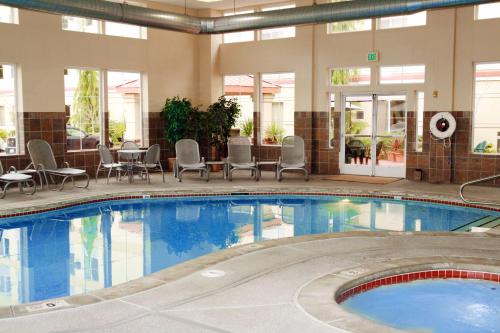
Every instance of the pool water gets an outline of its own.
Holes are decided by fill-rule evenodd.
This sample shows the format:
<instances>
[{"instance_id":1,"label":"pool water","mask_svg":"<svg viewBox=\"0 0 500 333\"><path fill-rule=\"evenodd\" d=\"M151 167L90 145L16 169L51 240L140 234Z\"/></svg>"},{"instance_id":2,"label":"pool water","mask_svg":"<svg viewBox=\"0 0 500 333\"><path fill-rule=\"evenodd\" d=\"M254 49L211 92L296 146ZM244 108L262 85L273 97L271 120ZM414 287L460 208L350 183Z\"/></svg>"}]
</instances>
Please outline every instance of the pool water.
<instances>
[{"instance_id":1,"label":"pool water","mask_svg":"<svg viewBox=\"0 0 500 333\"><path fill-rule=\"evenodd\" d=\"M191 259L229 247L272 239L303 235L357 230L430 231L444 231L451 230L494 213L475 209L414 202L368 199L349 199L337 197L311 196L224 196L220 197L177 198L113 201L97 204L91 204L46 213L14 218L0 219L0 306L31 302L83 293L109 287L138 278Z\"/></svg>"},{"instance_id":2,"label":"pool water","mask_svg":"<svg viewBox=\"0 0 500 333\"><path fill-rule=\"evenodd\" d=\"M495 282L472 280L450 280L423 280L400 284L379 287L354 296L343 302L342 306L348 310L383 324L397 328L411 330L419 332L448 333L489 333L500 332L500 284Z\"/></svg>"}]
</instances>

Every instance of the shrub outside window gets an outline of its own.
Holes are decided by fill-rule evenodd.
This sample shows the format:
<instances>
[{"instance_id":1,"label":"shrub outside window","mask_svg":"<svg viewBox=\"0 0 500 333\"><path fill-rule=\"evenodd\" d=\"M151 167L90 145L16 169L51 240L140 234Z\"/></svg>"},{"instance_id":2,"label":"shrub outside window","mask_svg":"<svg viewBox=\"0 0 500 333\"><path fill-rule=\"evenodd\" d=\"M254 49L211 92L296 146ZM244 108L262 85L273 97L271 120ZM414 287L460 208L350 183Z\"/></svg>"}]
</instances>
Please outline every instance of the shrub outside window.
<instances>
[{"instance_id":1,"label":"shrub outside window","mask_svg":"<svg viewBox=\"0 0 500 333\"><path fill-rule=\"evenodd\" d=\"M473 133L472 152L482 154L500 154L500 62L498 63L479 63L475 65L474 99L473 122Z\"/></svg>"},{"instance_id":2,"label":"shrub outside window","mask_svg":"<svg viewBox=\"0 0 500 333\"><path fill-rule=\"evenodd\" d=\"M425 82L425 65L404 65L402 66L386 66L380 68L380 84L420 84Z\"/></svg>"},{"instance_id":3,"label":"shrub outside window","mask_svg":"<svg viewBox=\"0 0 500 333\"><path fill-rule=\"evenodd\" d=\"M19 153L19 125L18 127L19 120L17 106L17 79L16 66L11 64L0 63L0 155L13 155Z\"/></svg>"},{"instance_id":4,"label":"shrub outside window","mask_svg":"<svg viewBox=\"0 0 500 333\"><path fill-rule=\"evenodd\" d=\"M356 67L351 68L335 68L331 70L330 75L330 84L333 86L348 86L369 85L371 82L371 69L367 67L368 68Z\"/></svg>"},{"instance_id":5,"label":"shrub outside window","mask_svg":"<svg viewBox=\"0 0 500 333\"><path fill-rule=\"evenodd\" d=\"M281 144L282 140L285 136L294 135L295 90L295 73L273 73L271 74L262 74L261 79L261 99L260 104L261 130L262 144L276 145Z\"/></svg>"}]
</instances>

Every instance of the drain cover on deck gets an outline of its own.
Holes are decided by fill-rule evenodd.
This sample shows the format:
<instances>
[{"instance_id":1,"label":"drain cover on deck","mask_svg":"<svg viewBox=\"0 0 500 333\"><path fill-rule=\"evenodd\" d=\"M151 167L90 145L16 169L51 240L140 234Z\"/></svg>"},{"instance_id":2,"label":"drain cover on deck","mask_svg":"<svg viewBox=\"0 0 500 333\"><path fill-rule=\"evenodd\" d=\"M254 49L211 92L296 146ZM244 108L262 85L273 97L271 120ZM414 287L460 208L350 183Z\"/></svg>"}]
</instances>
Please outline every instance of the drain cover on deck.
<instances>
[{"instance_id":1,"label":"drain cover on deck","mask_svg":"<svg viewBox=\"0 0 500 333\"><path fill-rule=\"evenodd\" d=\"M66 301L62 300L58 300L54 301L51 301L40 303L35 304L27 306L26 305L26 310L29 312L43 311L55 309L69 306L69 305Z\"/></svg>"},{"instance_id":2,"label":"drain cover on deck","mask_svg":"<svg viewBox=\"0 0 500 333\"><path fill-rule=\"evenodd\" d=\"M225 274L225 272L220 270L205 270L207 271L204 271L200 274L204 277L213 278L223 277Z\"/></svg>"}]
</instances>

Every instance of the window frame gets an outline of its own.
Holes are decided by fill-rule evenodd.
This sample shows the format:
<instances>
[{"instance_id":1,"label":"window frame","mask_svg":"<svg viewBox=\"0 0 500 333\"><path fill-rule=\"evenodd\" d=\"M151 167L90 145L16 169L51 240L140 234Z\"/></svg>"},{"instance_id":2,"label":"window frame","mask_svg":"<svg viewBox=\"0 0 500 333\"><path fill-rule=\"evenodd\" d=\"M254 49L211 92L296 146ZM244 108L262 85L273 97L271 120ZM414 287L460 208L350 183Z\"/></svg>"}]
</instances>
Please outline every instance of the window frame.
<instances>
[{"instance_id":1,"label":"window frame","mask_svg":"<svg viewBox=\"0 0 500 333\"><path fill-rule=\"evenodd\" d=\"M477 65L498 64L500 65L500 60L498 61L479 61L471 63L473 67L472 86L472 108L471 131L471 135L469 139L470 147L469 154L480 156L489 156L496 157L500 156L500 152L498 152L498 146L496 153L491 153L477 152L473 151L475 150L474 141L476 133L476 91L476 71ZM497 131L500 132L500 127Z\"/></svg>"},{"instance_id":2,"label":"window frame","mask_svg":"<svg viewBox=\"0 0 500 333\"><path fill-rule=\"evenodd\" d=\"M377 83L381 86L389 86L402 85L406 86L411 85L423 85L426 83L427 75L427 66L424 64L402 64L400 65L380 65L378 71L378 81ZM417 66L423 66L424 68L424 78L422 82L399 82L383 83L382 80L382 69L385 68L394 68L415 67Z\"/></svg>"},{"instance_id":3,"label":"window frame","mask_svg":"<svg viewBox=\"0 0 500 333\"><path fill-rule=\"evenodd\" d=\"M271 28L267 28L258 30L258 39L259 41L268 40L276 40L285 39L296 38L297 30L295 25L290 26ZM272 38L263 39L262 36L264 31L267 31L277 29L285 29L287 28L293 28L294 32L293 36L286 37ZM284 3L277 3L266 5L261 6L258 12L269 12L277 10L286 9L296 8L296 3L292 2L286 2ZM273 8L275 9L270 9Z\"/></svg>"},{"instance_id":4,"label":"window frame","mask_svg":"<svg viewBox=\"0 0 500 333\"><path fill-rule=\"evenodd\" d=\"M264 138L264 134L265 128L261 125L263 125L263 116L262 116L264 108L264 99L262 98L263 94L262 86L263 77L264 75L287 74L294 74L294 108L293 112L295 117L296 106L297 88L296 80L297 74L294 70L288 71L284 71L268 72L258 72L258 100L259 126L259 130L257 134L257 138L256 138L258 146L279 147L280 145L279 143L275 144L267 144L263 143ZM295 129L295 118L293 124Z\"/></svg>"},{"instance_id":5,"label":"window frame","mask_svg":"<svg viewBox=\"0 0 500 333\"><path fill-rule=\"evenodd\" d=\"M66 31L73 32L83 33L95 35L100 35L112 37L122 38L126 38L134 40L148 40L148 31L147 27L137 25L129 24L118 22L104 20L94 19L90 19L96 21L98 28L97 32L84 31L69 29L64 29L64 18L66 17L84 19L88 18L83 17L68 15L61 15L61 27L62 31ZM140 28L140 36L138 37L127 36L111 34L107 34L106 23L110 23L123 24Z\"/></svg>"},{"instance_id":6,"label":"window frame","mask_svg":"<svg viewBox=\"0 0 500 333\"><path fill-rule=\"evenodd\" d=\"M257 139L255 131L256 126L255 117L256 108L259 103L259 97L258 97L260 89L259 88L259 84L257 81L260 76L254 73L236 74L225 74L226 73L222 74L222 83L222 90L225 97L230 97L232 98L237 95L226 95L225 88L226 85L225 82L226 77L235 77L248 76L252 76L253 82L253 86L252 101L253 107L251 120L253 121L253 132L251 138L250 136L251 141L251 145L253 145L254 140L258 140ZM236 124L236 128L240 129L240 124ZM240 94L236 96L241 96Z\"/></svg>"},{"instance_id":7,"label":"window frame","mask_svg":"<svg viewBox=\"0 0 500 333\"><path fill-rule=\"evenodd\" d=\"M367 87L373 84L373 78L374 80L373 72L373 68L370 66L358 66L352 65L354 66L334 67L330 67L328 73L329 73L328 78L328 83L329 87L334 88L356 87ZM368 69L370 74L370 78L368 82L369 83L355 84L336 84L338 85L333 84L332 79L332 74L334 70L350 70L353 69L357 69L361 70L364 69Z\"/></svg>"},{"instance_id":8,"label":"window frame","mask_svg":"<svg viewBox=\"0 0 500 333\"><path fill-rule=\"evenodd\" d=\"M498 16L483 18L479 18L479 7L482 6L486 5L495 4L499 6L500 9L500 0L499 2L495 2L482 4L474 6L474 21L480 21L500 19L500 12Z\"/></svg>"},{"instance_id":9,"label":"window frame","mask_svg":"<svg viewBox=\"0 0 500 333\"><path fill-rule=\"evenodd\" d=\"M101 69L92 67L81 67L67 66L64 70L76 70L83 71L81 70L93 71L97 71L99 74L99 117L100 131L99 136L100 144L106 143L104 134L106 130L105 126L105 122L103 114L105 111L103 108L107 99L104 95L104 88L107 81L106 70ZM85 149L68 149L67 144L66 145L66 152L76 152L97 151L99 148ZM67 142L67 132L66 127L69 123L65 123L64 132L64 142ZM66 87L64 83L64 94ZM64 101L64 105L66 106L66 101ZM79 127L78 130L82 131ZM71 116L71 109L70 114Z\"/></svg>"},{"instance_id":10,"label":"window frame","mask_svg":"<svg viewBox=\"0 0 500 333\"><path fill-rule=\"evenodd\" d=\"M15 129L15 133L16 147L15 145L16 153L14 154L7 154L6 151L0 153L0 157L11 156L15 156L24 155L24 135L23 126L21 124L24 118L23 116L22 103L22 93L21 86L19 81L20 77L20 66L15 63L5 62L0 62L0 65L5 66L5 65L13 67L13 82L14 80L13 91L14 95L13 98L14 104L13 102L15 116L16 118L14 124Z\"/></svg>"},{"instance_id":11,"label":"window frame","mask_svg":"<svg viewBox=\"0 0 500 333\"><path fill-rule=\"evenodd\" d=\"M108 76L109 72L122 73L139 74L140 91L139 112L140 116L139 120L140 132L141 138L140 136L141 145L145 145L146 134L145 131L145 127L147 112L145 114L144 110L148 107L145 101L146 92L145 94L145 73L140 71L130 70L111 69L107 69L105 72L105 83L104 89L106 90L105 99L105 107L104 111L108 114L108 127L104 129L109 132L109 107L108 80ZM111 149L119 149L120 147L113 146Z\"/></svg>"},{"instance_id":12,"label":"window frame","mask_svg":"<svg viewBox=\"0 0 500 333\"><path fill-rule=\"evenodd\" d=\"M423 10L415 13L409 14L397 15L393 15L381 18L376 18L375 21L375 30L381 30L379 31L398 29L403 29L416 28L423 27L427 26L427 18L428 12L427 10ZM386 18L404 17L408 17L414 15L419 14L421 13L425 13L425 23L423 24L413 25L409 25L399 26L393 27L381 28L381 19Z\"/></svg>"},{"instance_id":13,"label":"window frame","mask_svg":"<svg viewBox=\"0 0 500 333\"><path fill-rule=\"evenodd\" d=\"M226 35L232 34L236 34L244 32L249 32L247 31L231 32L222 34L222 44L231 44L246 43L253 42L257 40L258 40L257 31L255 30L250 30L253 34L253 38L250 40L237 41L231 42L227 42L226 39ZM224 17L228 17L242 14L249 14L259 12L253 8L240 8L235 11L233 10L226 10L222 12L222 16Z\"/></svg>"},{"instance_id":14,"label":"window frame","mask_svg":"<svg viewBox=\"0 0 500 333\"><path fill-rule=\"evenodd\" d=\"M0 24L12 24L19 25L19 9L11 6L5 5L0 5L0 7L5 7L9 9L10 9L11 13L12 20L10 22L6 21L0 21Z\"/></svg>"}]
</instances>

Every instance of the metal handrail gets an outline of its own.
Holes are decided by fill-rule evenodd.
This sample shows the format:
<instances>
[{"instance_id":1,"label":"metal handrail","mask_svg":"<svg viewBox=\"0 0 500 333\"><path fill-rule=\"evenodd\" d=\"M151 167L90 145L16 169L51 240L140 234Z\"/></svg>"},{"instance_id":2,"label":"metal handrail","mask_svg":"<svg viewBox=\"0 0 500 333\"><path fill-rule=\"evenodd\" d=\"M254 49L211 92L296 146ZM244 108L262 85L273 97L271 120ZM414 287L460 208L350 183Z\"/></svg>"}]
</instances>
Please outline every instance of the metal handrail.
<instances>
[{"instance_id":1,"label":"metal handrail","mask_svg":"<svg viewBox=\"0 0 500 333\"><path fill-rule=\"evenodd\" d=\"M490 202L474 201L466 199L463 194L465 187L475 184L484 182L497 179L498 178L500 178L500 174L492 176L491 176L469 181L461 185L460 190L460 196L463 201L467 203L473 204L477 204L495 206L500 206L500 203L496 202Z\"/></svg>"}]
</instances>

